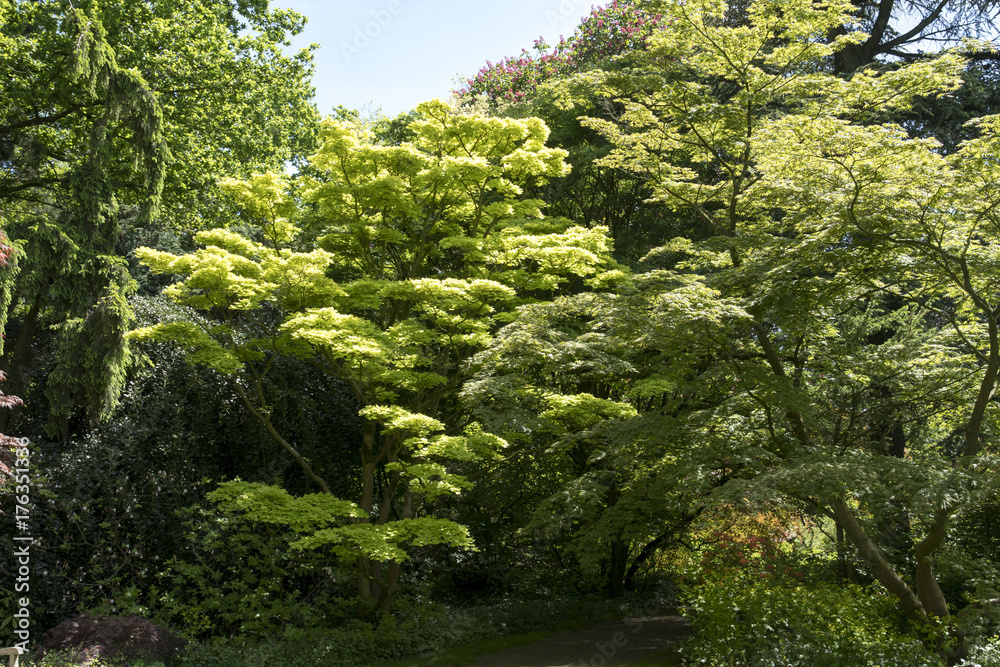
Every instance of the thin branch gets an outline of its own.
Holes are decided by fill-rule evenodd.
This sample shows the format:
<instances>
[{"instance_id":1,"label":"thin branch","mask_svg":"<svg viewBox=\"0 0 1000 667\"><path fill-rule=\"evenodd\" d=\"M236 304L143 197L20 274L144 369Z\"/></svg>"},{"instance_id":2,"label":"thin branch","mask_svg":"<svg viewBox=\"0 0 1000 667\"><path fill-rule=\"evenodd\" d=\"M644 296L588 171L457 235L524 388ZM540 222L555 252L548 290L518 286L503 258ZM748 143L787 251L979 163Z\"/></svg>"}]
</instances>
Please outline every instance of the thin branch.
<instances>
[{"instance_id":1,"label":"thin branch","mask_svg":"<svg viewBox=\"0 0 1000 667\"><path fill-rule=\"evenodd\" d=\"M70 107L61 112L47 116L39 116L23 121L6 125L0 126L0 134L4 134L19 129L56 122L86 107L88 105L79 104Z\"/></svg>"},{"instance_id":2,"label":"thin branch","mask_svg":"<svg viewBox=\"0 0 1000 667\"><path fill-rule=\"evenodd\" d=\"M238 381L234 381L237 390L251 414L263 424L273 438L289 452L307 475L311 479L318 484L324 493L333 495L325 481L314 472L308 463L294 447L277 432L272 423L269 415L266 411L257 409L250 400ZM258 391L260 384L258 380Z\"/></svg>"}]
</instances>

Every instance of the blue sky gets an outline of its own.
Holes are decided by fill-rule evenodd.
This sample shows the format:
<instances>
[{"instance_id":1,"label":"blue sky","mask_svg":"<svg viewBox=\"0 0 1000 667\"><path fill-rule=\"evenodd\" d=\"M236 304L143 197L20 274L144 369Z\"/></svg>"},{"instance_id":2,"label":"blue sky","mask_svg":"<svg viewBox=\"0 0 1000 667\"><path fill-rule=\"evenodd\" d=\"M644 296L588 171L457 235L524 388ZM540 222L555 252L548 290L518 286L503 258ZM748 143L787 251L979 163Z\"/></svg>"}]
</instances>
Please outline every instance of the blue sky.
<instances>
[{"instance_id":1,"label":"blue sky","mask_svg":"<svg viewBox=\"0 0 1000 667\"><path fill-rule=\"evenodd\" d=\"M412 108L419 102L437 97L447 98L457 76L471 77L489 60L496 62L506 56L517 56L523 47L530 50L536 37L544 36L551 45L562 35L570 36L582 16L589 14L593 0L370 0L275 0L274 5L293 9L310 18L305 30L293 43L296 48L317 43L315 82L318 109L326 116L338 103L350 108L370 107L390 116Z\"/></svg>"}]
</instances>

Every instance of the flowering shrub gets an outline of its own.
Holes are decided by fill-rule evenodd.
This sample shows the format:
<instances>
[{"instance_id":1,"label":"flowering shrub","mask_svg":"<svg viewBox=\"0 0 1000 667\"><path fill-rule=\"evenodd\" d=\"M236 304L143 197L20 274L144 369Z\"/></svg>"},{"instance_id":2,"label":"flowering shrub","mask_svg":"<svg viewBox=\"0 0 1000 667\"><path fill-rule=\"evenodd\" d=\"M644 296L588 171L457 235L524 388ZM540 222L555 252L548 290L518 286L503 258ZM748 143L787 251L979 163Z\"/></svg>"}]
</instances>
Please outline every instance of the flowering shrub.
<instances>
[{"instance_id":1,"label":"flowering shrub","mask_svg":"<svg viewBox=\"0 0 1000 667\"><path fill-rule=\"evenodd\" d=\"M659 13L650 13L640 8L635 0L616 0L606 7L593 9L590 16L584 18L574 35L569 39L575 62L581 65L597 64L627 52L644 49L648 39L656 29L664 27L667 21Z\"/></svg>"},{"instance_id":2,"label":"flowering shrub","mask_svg":"<svg viewBox=\"0 0 1000 667\"><path fill-rule=\"evenodd\" d=\"M518 57L508 57L496 64L488 61L475 77L468 79L465 86L455 91L458 96L485 96L492 104L523 101L539 85L550 79L563 76L601 64L614 57L630 51L643 49L649 36L665 23L661 16L642 10L636 0L614 0L610 5L592 9L591 14L584 18L574 34L568 39L564 38L552 49L540 38L534 42L534 54L524 48Z\"/></svg>"},{"instance_id":3,"label":"flowering shrub","mask_svg":"<svg viewBox=\"0 0 1000 667\"><path fill-rule=\"evenodd\" d=\"M13 250L10 246L6 244L8 239L4 233L0 230L0 266L6 266Z\"/></svg>"}]
</instances>

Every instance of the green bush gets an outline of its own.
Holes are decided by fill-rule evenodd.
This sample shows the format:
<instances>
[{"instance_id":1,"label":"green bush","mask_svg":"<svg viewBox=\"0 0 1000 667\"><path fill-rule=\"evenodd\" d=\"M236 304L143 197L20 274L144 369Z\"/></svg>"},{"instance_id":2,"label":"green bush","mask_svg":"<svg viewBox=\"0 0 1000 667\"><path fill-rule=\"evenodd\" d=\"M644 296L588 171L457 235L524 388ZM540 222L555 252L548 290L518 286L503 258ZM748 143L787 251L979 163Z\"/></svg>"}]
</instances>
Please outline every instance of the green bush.
<instances>
[{"instance_id":1,"label":"green bush","mask_svg":"<svg viewBox=\"0 0 1000 667\"><path fill-rule=\"evenodd\" d=\"M188 637L194 639L244 637L300 637L310 628L335 627L350 615L349 600L341 594L351 588L348 575L339 571L337 562L318 551L297 552L287 546L294 537L278 527L248 522L236 516L194 506L184 511L186 547L168 563L159 578L159 588L149 591L151 614L158 622L178 628Z\"/></svg>"},{"instance_id":2,"label":"green bush","mask_svg":"<svg viewBox=\"0 0 1000 667\"><path fill-rule=\"evenodd\" d=\"M695 632L682 648L689 664L760 666L846 666L913 667L941 664L939 658L926 650L917 638L906 633L905 624L893 599L876 589L833 584L801 585L749 580L736 576L708 580L687 592Z\"/></svg>"},{"instance_id":3,"label":"green bush","mask_svg":"<svg viewBox=\"0 0 1000 667\"><path fill-rule=\"evenodd\" d=\"M969 646L969 653L968 657L959 663L956 667L1000 667L1000 635L987 638L977 638L970 641Z\"/></svg>"}]
</instances>

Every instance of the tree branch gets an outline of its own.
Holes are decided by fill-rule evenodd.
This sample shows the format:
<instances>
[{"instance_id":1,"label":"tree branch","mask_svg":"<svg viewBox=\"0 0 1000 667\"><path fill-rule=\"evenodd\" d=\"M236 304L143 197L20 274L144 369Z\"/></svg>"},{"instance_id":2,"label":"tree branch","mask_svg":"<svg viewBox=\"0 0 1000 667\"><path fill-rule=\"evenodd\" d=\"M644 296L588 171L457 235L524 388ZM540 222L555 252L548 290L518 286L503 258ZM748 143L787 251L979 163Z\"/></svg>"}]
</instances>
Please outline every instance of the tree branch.
<instances>
[{"instance_id":1,"label":"tree branch","mask_svg":"<svg viewBox=\"0 0 1000 667\"><path fill-rule=\"evenodd\" d=\"M4 134L19 129L56 122L86 107L88 105L79 104L70 107L61 112L47 116L39 116L23 121L6 125L0 126L0 134Z\"/></svg>"},{"instance_id":2,"label":"tree branch","mask_svg":"<svg viewBox=\"0 0 1000 667\"><path fill-rule=\"evenodd\" d=\"M274 440L289 452L310 479L317 483L325 494L334 495L323 479L316 475L308 463L294 447L277 432L272 423L269 414L255 407L238 382L233 380L237 390L251 414L263 424Z\"/></svg>"}]
</instances>

